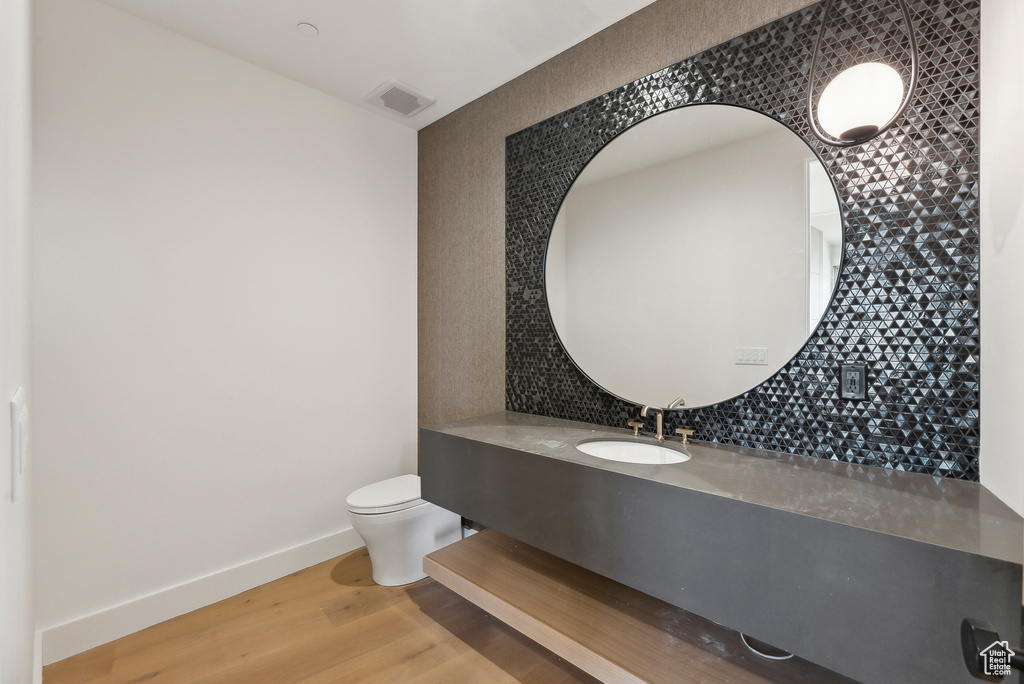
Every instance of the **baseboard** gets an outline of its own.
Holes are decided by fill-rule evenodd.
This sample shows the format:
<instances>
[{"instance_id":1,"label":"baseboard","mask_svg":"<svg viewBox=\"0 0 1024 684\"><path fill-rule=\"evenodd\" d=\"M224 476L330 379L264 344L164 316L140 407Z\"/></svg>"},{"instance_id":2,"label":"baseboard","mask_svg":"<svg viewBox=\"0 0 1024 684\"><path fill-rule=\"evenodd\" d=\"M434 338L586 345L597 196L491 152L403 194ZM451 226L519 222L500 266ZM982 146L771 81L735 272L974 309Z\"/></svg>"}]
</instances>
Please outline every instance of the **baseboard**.
<instances>
[{"instance_id":1,"label":"baseboard","mask_svg":"<svg viewBox=\"0 0 1024 684\"><path fill-rule=\"evenodd\" d=\"M41 643L42 664L47 665L164 621L237 594L355 549L364 544L352 527L339 532L248 562L186 582L56 625L39 630L37 642Z\"/></svg>"}]
</instances>

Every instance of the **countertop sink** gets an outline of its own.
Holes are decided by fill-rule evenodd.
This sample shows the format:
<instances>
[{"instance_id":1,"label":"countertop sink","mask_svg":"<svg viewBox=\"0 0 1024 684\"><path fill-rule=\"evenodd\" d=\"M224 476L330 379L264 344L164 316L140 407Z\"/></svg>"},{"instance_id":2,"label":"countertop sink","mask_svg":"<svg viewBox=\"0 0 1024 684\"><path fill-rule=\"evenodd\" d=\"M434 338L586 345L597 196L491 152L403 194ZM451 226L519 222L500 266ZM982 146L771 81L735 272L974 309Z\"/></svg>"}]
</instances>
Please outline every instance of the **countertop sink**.
<instances>
[{"instance_id":1,"label":"countertop sink","mask_svg":"<svg viewBox=\"0 0 1024 684\"><path fill-rule=\"evenodd\" d=\"M613 461L640 464L671 464L685 462L691 458L690 454L681 449L677 449L651 442L644 442L628 440L606 440L582 441L575 446L579 451L595 457Z\"/></svg>"},{"instance_id":2,"label":"countertop sink","mask_svg":"<svg viewBox=\"0 0 1024 684\"><path fill-rule=\"evenodd\" d=\"M685 457L682 442L634 436L624 429L533 415L503 412L419 430L422 498L563 559L862 682L920 684L973 682L956 647L960 620L967 614L993 623L1001 637L1020 644L1024 520L978 483L696 440L684 447L692 457L680 466L617 462L583 453L602 444L632 451L639 447ZM883 618L886 629L864 629ZM893 633L899 636L900 649L892 649Z\"/></svg>"}]
</instances>

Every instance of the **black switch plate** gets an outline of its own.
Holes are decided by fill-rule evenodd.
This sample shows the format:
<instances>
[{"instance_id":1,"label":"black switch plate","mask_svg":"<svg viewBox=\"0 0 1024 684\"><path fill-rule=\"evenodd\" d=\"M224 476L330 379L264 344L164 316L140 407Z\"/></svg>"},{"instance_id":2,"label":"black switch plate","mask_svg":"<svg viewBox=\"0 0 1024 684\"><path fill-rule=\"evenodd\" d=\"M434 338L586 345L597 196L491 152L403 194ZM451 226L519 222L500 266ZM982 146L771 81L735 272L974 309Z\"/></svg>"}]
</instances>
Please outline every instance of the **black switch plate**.
<instances>
[{"instance_id":1,"label":"black switch plate","mask_svg":"<svg viewBox=\"0 0 1024 684\"><path fill-rule=\"evenodd\" d=\"M866 393L867 387L866 366L862 364L842 364L840 368L840 398L848 400L865 400L867 397Z\"/></svg>"}]
</instances>

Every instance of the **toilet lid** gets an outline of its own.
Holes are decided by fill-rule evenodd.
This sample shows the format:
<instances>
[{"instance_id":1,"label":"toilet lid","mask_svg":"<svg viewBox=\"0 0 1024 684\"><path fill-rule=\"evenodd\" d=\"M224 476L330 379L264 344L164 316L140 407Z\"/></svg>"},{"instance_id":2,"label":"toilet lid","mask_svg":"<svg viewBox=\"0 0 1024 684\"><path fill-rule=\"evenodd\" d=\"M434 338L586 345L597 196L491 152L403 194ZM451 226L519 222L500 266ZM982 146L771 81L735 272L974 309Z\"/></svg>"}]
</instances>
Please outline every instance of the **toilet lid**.
<instances>
[{"instance_id":1,"label":"toilet lid","mask_svg":"<svg viewBox=\"0 0 1024 684\"><path fill-rule=\"evenodd\" d=\"M420 478L416 475L403 475L398 477L378 482L361 488L351 493L346 500L349 510L355 513L382 513L402 510L425 503L420 497Z\"/></svg>"}]
</instances>

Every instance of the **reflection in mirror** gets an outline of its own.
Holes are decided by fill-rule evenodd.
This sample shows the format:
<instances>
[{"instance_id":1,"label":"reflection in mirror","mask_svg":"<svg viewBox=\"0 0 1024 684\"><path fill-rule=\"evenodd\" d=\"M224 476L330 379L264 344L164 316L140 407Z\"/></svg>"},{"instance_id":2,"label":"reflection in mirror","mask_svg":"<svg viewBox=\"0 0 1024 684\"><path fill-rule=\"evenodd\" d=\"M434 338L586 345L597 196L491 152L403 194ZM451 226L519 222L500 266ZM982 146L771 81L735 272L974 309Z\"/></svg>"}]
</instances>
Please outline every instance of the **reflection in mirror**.
<instances>
[{"instance_id":1,"label":"reflection in mirror","mask_svg":"<svg viewBox=\"0 0 1024 684\"><path fill-rule=\"evenodd\" d=\"M665 406L682 394L688 408L716 403L750 390L776 372L803 346L828 304L838 276L842 243L839 204L829 177L810 148L784 125L755 111L724 105L694 105L661 113L629 129L606 146L581 173L566 196L551 231L546 260L546 293L552 321L568 354L583 372L611 393L636 403Z\"/></svg>"},{"instance_id":2,"label":"reflection in mirror","mask_svg":"<svg viewBox=\"0 0 1024 684\"><path fill-rule=\"evenodd\" d=\"M825 170L816 158L808 158L806 162L806 175L808 182L809 248L808 257L808 292L809 314L807 333L811 335L820 320L829 301L838 277L841 259L842 235L841 220L834 190Z\"/></svg>"}]
</instances>

